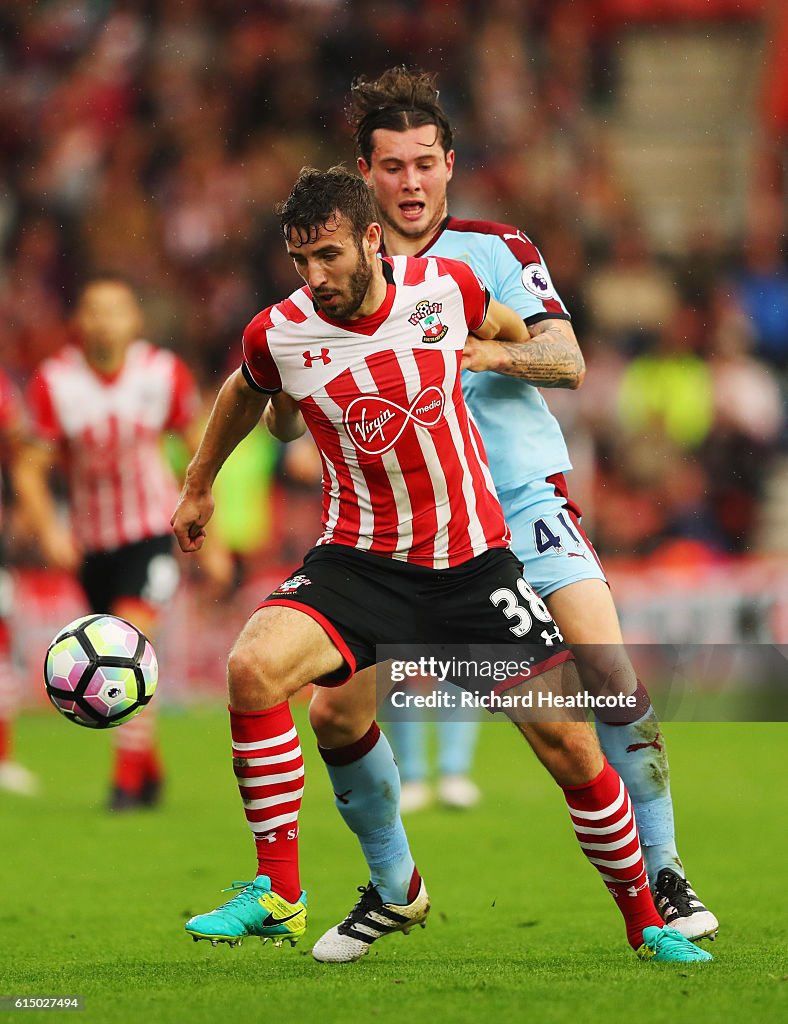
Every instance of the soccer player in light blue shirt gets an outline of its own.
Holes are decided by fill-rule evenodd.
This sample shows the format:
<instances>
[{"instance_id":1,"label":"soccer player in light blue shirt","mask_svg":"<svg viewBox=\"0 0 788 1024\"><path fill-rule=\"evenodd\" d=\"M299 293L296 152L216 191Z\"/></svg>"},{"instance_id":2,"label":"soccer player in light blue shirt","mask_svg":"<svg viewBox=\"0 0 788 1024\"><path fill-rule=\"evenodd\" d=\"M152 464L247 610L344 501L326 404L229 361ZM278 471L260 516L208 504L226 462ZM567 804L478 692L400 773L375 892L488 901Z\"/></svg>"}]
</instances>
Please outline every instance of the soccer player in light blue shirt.
<instances>
[{"instance_id":1,"label":"soccer player in light blue shirt","mask_svg":"<svg viewBox=\"0 0 788 1024\"><path fill-rule=\"evenodd\" d=\"M677 851L664 739L651 703L626 654L617 615L601 565L580 524L580 511L569 497L564 474L572 468L561 430L540 394L539 387L579 388L586 370L567 310L553 287L546 264L535 245L517 228L485 221L458 220L448 215L447 188L455 166L451 131L430 75L392 68L373 83L361 78L354 84L348 109L359 152L358 167L376 195L387 255L454 257L469 262L495 298L519 311L530 331L531 343L516 345L470 338L463 359L463 388L483 439L493 478L512 532L512 549L524 564L525 577L545 601L564 638L572 645L586 690L599 694L612 673L617 686L637 696L635 715L626 723L595 721L603 753L620 774L631 795L652 892L662 917L690 940L715 935L719 924L692 891ZM374 678L362 685L361 673L351 684L334 689L316 687L309 716L328 767L340 812L360 840L384 906L407 914L407 897L387 886L387 864L412 863L396 809L381 801L379 785L373 800L373 779L392 769L376 746L374 766L355 754L376 715ZM341 924L327 932L313 948L316 959L357 960L377 935L362 944L348 939ZM271 424L277 432L274 407L270 407Z\"/></svg>"}]
</instances>

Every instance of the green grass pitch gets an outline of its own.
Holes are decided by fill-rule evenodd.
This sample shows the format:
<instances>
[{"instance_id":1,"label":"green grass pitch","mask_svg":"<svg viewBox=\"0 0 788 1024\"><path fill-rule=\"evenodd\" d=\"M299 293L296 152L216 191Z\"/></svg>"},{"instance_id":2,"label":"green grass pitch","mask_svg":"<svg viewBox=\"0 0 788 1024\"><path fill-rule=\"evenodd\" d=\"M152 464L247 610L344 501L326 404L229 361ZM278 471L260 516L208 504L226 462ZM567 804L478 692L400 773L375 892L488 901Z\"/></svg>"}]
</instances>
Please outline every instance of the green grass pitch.
<instances>
[{"instance_id":1,"label":"green grass pitch","mask_svg":"<svg viewBox=\"0 0 788 1024\"><path fill-rule=\"evenodd\" d=\"M479 809L464 814L433 810L409 818L410 842L431 894L434 908L426 930L384 939L357 965L319 965L308 955L312 941L346 913L366 879L359 850L338 816L301 707L297 713L307 765L307 792L301 818L302 879L309 892L310 927L301 944L276 950L250 939L239 949L192 942L182 930L186 917L221 903L220 887L253 873L253 849L230 770L226 713L214 708L162 713L160 724L170 772L165 805L160 811L112 817L103 811L109 748L108 736L80 730L48 712L28 715L19 722L17 744L20 759L38 769L46 789L35 801L0 793L0 995L81 995L87 1009L75 1019L102 1022L340 1021L421 1022L537 1021L670 1022L787 1020L785 833L788 805L785 778L786 725L678 724L667 727L680 846L694 885L723 922L713 964L690 968L639 963L628 949L618 915L602 884L576 847L561 795L508 724L490 721L482 730L477 773L485 798ZM50 1021L57 1012L26 1011L19 1019Z\"/></svg>"}]
</instances>

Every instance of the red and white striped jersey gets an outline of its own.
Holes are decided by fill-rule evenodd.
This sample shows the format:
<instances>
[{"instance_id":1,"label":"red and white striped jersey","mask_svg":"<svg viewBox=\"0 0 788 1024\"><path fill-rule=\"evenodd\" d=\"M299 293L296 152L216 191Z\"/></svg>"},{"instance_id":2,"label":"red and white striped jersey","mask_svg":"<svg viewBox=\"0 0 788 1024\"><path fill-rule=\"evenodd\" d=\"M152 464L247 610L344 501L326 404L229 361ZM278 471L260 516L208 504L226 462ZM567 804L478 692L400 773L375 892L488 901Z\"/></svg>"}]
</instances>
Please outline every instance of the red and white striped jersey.
<instances>
[{"instance_id":1,"label":"red and white striped jersey","mask_svg":"<svg viewBox=\"0 0 788 1024\"><path fill-rule=\"evenodd\" d=\"M484 322L489 299L485 288L465 263L437 258L417 259L399 256L382 260L387 286L386 298L375 314L352 321L334 322L316 309L306 286L258 315L244 331L244 375L250 385L271 393L281 389L297 400L320 452L323 465L323 531L316 544L336 543L436 569L457 565L491 548L508 546L509 534L492 482L479 434L464 402L460 373L461 355L468 334Z\"/></svg>"},{"instance_id":2,"label":"red and white striped jersey","mask_svg":"<svg viewBox=\"0 0 788 1024\"><path fill-rule=\"evenodd\" d=\"M41 438L62 445L67 459L72 527L85 551L104 551L170 532L169 520L177 498L177 484L162 455L161 444L163 431L183 431L198 414L198 396L191 374L183 362L172 353L140 340L129 346L121 372L107 379L89 367L81 348L68 346L42 364L28 386L28 400L36 431Z\"/></svg>"}]
</instances>

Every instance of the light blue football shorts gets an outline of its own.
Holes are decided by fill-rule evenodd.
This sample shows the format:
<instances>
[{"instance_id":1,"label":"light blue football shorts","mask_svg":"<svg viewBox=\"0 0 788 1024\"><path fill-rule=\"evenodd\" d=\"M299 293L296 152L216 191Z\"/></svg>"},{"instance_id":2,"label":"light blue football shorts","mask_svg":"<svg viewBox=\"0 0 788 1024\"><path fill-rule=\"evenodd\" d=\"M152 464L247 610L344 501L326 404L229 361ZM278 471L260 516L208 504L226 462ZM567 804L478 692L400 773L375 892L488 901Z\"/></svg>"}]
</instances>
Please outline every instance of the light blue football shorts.
<instances>
[{"instance_id":1,"label":"light blue football shorts","mask_svg":"<svg viewBox=\"0 0 788 1024\"><path fill-rule=\"evenodd\" d=\"M569 584L588 579L597 579L607 582L602 566L591 543L582 528L580 508L569 498L564 474L553 474L544 481L535 480L521 487L498 493L512 536L511 547L516 556L524 563L524 577L543 599Z\"/></svg>"}]
</instances>

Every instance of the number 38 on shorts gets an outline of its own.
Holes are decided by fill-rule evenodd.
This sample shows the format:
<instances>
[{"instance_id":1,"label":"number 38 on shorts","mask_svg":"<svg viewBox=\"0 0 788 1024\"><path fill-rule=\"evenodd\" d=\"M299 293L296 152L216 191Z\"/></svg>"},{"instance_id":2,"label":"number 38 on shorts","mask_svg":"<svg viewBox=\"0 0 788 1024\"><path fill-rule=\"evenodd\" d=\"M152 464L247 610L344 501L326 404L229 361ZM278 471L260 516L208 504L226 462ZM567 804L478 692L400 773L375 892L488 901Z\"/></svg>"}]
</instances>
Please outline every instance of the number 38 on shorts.
<instances>
[{"instance_id":1,"label":"number 38 on shorts","mask_svg":"<svg viewBox=\"0 0 788 1024\"><path fill-rule=\"evenodd\" d=\"M516 637L524 637L530 632L534 624L534 620L554 626L555 631L551 638L562 642L563 638L554 623L551 614L542 600L522 577L516 581L517 594L505 587L498 588L490 594L489 599L494 606L500 607L507 619L516 620L509 628ZM548 644L552 641L546 640Z\"/></svg>"}]
</instances>

